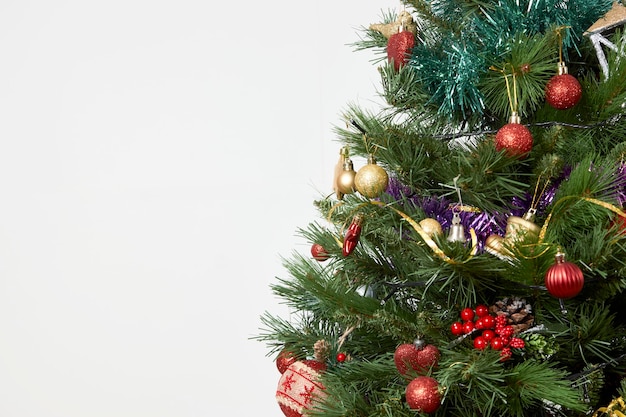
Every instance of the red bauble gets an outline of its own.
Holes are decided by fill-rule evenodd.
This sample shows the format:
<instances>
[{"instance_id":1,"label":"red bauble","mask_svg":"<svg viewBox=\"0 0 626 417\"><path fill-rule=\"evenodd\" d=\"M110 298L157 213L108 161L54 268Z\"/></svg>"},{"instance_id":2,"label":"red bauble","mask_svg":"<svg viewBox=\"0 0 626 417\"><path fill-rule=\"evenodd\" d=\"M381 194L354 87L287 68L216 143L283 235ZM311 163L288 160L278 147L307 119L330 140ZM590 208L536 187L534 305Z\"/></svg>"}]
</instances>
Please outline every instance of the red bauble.
<instances>
[{"instance_id":1,"label":"red bauble","mask_svg":"<svg viewBox=\"0 0 626 417\"><path fill-rule=\"evenodd\" d=\"M549 105L556 109L563 110L572 108L579 102L582 96L582 88L576 77L566 73L553 76L546 85L545 96Z\"/></svg>"},{"instance_id":2,"label":"red bauble","mask_svg":"<svg viewBox=\"0 0 626 417\"><path fill-rule=\"evenodd\" d=\"M344 362L346 360L347 356L345 353L341 352L336 355L336 360L339 362Z\"/></svg>"},{"instance_id":3,"label":"red bauble","mask_svg":"<svg viewBox=\"0 0 626 417\"><path fill-rule=\"evenodd\" d=\"M441 404L441 395L438 382L433 378L426 376L419 376L411 381L407 386L405 394L407 403L411 409L426 413L433 413L438 409Z\"/></svg>"},{"instance_id":4,"label":"red bauble","mask_svg":"<svg viewBox=\"0 0 626 417\"><path fill-rule=\"evenodd\" d=\"M565 255L559 251L555 256L555 263L547 271L545 275L545 285L549 293L556 298L565 299L575 297L582 289L584 285L584 278L581 269L575 264L565 260Z\"/></svg>"},{"instance_id":5,"label":"red bauble","mask_svg":"<svg viewBox=\"0 0 626 417\"><path fill-rule=\"evenodd\" d=\"M330 258L328 253L322 245L318 243L314 243L311 247L311 254L315 260L322 262L325 261Z\"/></svg>"},{"instance_id":6,"label":"red bauble","mask_svg":"<svg viewBox=\"0 0 626 417\"><path fill-rule=\"evenodd\" d=\"M355 248L358 244L362 228L362 217L358 215L355 215L345 235L343 244L342 251L343 256L348 256Z\"/></svg>"},{"instance_id":7,"label":"red bauble","mask_svg":"<svg viewBox=\"0 0 626 417\"><path fill-rule=\"evenodd\" d=\"M406 343L398 346L394 354L394 362L400 374L405 375L408 373L414 372L418 374L425 374L433 367L437 366L440 356L440 352L436 346L432 345L427 345L422 348L418 348L415 344L410 344Z\"/></svg>"},{"instance_id":8,"label":"red bauble","mask_svg":"<svg viewBox=\"0 0 626 417\"><path fill-rule=\"evenodd\" d=\"M287 350L282 350L279 354L276 360L276 365L278 370L282 375L286 371L289 366L294 363L297 359L292 352Z\"/></svg>"},{"instance_id":9,"label":"red bauble","mask_svg":"<svg viewBox=\"0 0 626 417\"><path fill-rule=\"evenodd\" d=\"M314 360L305 360L301 361L297 361L290 365L282 375L279 381L276 393L276 398L279 405L286 417L302 417L304 412L309 409L314 401L325 396L325 387L319 382L320 374L327 368L324 363Z\"/></svg>"},{"instance_id":10,"label":"red bauble","mask_svg":"<svg viewBox=\"0 0 626 417\"><path fill-rule=\"evenodd\" d=\"M393 63L395 70L397 71L409 61L411 51L415 44L415 37L413 33L409 31L404 31L393 34L388 38L387 51L388 61Z\"/></svg>"},{"instance_id":11,"label":"red bauble","mask_svg":"<svg viewBox=\"0 0 626 417\"><path fill-rule=\"evenodd\" d=\"M533 144L533 138L531 132L523 125L519 123L508 123L499 129L495 137L495 146L497 151L506 150L507 155L514 157L524 157L531 151Z\"/></svg>"}]
</instances>

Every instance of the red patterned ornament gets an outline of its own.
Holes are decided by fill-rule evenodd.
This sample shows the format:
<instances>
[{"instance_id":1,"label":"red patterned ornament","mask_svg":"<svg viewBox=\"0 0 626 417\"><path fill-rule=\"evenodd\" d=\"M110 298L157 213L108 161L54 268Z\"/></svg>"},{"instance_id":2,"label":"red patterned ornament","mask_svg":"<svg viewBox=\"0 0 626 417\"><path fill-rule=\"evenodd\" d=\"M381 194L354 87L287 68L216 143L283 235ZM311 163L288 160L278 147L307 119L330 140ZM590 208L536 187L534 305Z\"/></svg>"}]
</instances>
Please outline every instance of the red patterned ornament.
<instances>
[{"instance_id":1,"label":"red patterned ornament","mask_svg":"<svg viewBox=\"0 0 626 417\"><path fill-rule=\"evenodd\" d=\"M387 51L388 61L393 64L396 71L397 71L409 61L411 51L415 45L415 35L409 31L401 31L390 36L388 40Z\"/></svg>"},{"instance_id":2,"label":"red patterned ornament","mask_svg":"<svg viewBox=\"0 0 626 417\"><path fill-rule=\"evenodd\" d=\"M406 343L398 346L394 354L394 362L400 374L405 375L414 371L416 374L425 374L432 368L437 366L440 356L440 352L436 346L429 344L419 348L416 343L412 344Z\"/></svg>"},{"instance_id":3,"label":"red patterned ornament","mask_svg":"<svg viewBox=\"0 0 626 417\"><path fill-rule=\"evenodd\" d=\"M343 244L342 251L343 256L347 256L351 254L357 245L358 244L362 228L362 217L359 215L355 215L345 235Z\"/></svg>"},{"instance_id":4,"label":"red patterned ornament","mask_svg":"<svg viewBox=\"0 0 626 417\"><path fill-rule=\"evenodd\" d=\"M304 360L302 361L297 361L290 365L282 375L279 381L276 393L276 399L281 409L286 417L302 417L306 410L310 409L313 402L325 396L325 387L319 382L320 374L326 370L326 364L315 360Z\"/></svg>"},{"instance_id":5,"label":"red patterned ornament","mask_svg":"<svg viewBox=\"0 0 626 417\"><path fill-rule=\"evenodd\" d=\"M565 299L572 298L579 294L584 285L584 277L580 268L575 264L565 260L565 254L559 250L555 256L555 263L547 271L545 275L545 285L549 293L556 298Z\"/></svg>"},{"instance_id":6,"label":"red patterned ornament","mask_svg":"<svg viewBox=\"0 0 626 417\"><path fill-rule=\"evenodd\" d=\"M437 380L427 376L419 376L411 381L407 386L405 393L407 403L411 409L430 414L435 412L441 404L441 394Z\"/></svg>"},{"instance_id":7,"label":"red patterned ornament","mask_svg":"<svg viewBox=\"0 0 626 417\"><path fill-rule=\"evenodd\" d=\"M521 124L521 120L517 113L513 112L509 120L509 123L501 127L496 134L495 139L495 146L497 151L506 150L507 156L523 158L531 151L533 144L533 138L531 133L528 128Z\"/></svg>"},{"instance_id":8,"label":"red patterned ornament","mask_svg":"<svg viewBox=\"0 0 626 417\"><path fill-rule=\"evenodd\" d=\"M567 68L563 62L559 62L558 75L553 76L546 85L545 93L547 103L554 108L560 110L570 109L576 105L580 100L582 96L582 88L578 80L573 76L569 74Z\"/></svg>"}]
</instances>

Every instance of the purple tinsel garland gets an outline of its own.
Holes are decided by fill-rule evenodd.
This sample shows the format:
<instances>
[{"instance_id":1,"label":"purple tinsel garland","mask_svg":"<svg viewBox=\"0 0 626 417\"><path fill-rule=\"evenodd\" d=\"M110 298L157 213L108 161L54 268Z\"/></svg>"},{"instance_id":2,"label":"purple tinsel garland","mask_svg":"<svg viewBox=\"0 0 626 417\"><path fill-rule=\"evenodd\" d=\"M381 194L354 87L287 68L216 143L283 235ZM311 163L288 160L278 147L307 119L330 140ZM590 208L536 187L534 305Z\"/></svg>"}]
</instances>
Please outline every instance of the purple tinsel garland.
<instances>
[{"instance_id":1,"label":"purple tinsel garland","mask_svg":"<svg viewBox=\"0 0 626 417\"><path fill-rule=\"evenodd\" d=\"M533 203L533 196L528 192L522 197L513 197L506 212L495 212L491 213L481 212L461 211L459 214L466 233L466 237L469 238L468 230L473 228L477 235L479 249L483 250L487 238L491 235L497 235L504 236L508 217L513 216L523 217L528 211ZM405 185L398 178L391 176L386 192L396 201L404 201L422 209L427 217L437 220L444 230L448 230L452 223L454 201L444 197L423 197L414 194L409 186ZM544 215L546 208L552 204L561 183L569 178L573 167L566 167L560 176L552 181L535 202L536 215L540 217ZM626 203L626 163L621 163L614 176L613 186L611 191L620 208Z\"/></svg>"}]
</instances>

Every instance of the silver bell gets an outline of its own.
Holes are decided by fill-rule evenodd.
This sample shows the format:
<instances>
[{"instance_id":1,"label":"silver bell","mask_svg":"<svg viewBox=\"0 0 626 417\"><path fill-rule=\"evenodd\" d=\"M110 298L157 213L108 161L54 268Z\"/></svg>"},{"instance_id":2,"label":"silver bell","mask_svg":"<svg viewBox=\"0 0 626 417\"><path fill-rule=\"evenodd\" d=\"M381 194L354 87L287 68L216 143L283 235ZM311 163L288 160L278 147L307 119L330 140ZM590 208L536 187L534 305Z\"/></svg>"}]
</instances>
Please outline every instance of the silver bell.
<instances>
[{"instance_id":1,"label":"silver bell","mask_svg":"<svg viewBox=\"0 0 626 417\"><path fill-rule=\"evenodd\" d=\"M466 240L465 234L464 227L461 223L460 215L456 212L455 212L452 220L452 224L449 230L449 234L447 240L447 241L452 242L465 242Z\"/></svg>"}]
</instances>

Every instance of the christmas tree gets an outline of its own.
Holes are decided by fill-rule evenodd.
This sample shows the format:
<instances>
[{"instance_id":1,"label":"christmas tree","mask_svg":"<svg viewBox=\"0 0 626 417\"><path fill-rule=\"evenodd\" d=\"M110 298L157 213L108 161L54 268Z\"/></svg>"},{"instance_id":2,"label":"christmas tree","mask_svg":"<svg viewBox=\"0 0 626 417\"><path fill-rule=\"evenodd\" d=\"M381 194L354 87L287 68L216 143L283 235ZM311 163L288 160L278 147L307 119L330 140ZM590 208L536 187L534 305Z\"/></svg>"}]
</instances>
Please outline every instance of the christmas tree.
<instances>
[{"instance_id":1,"label":"christmas tree","mask_svg":"<svg viewBox=\"0 0 626 417\"><path fill-rule=\"evenodd\" d=\"M625 415L626 361L626 60L622 30L626 17L626 7L610 0L417 0L402 2L402 9L374 17L375 23L364 25L353 45L354 53L373 52L373 69L380 72L380 94L386 104L375 111L349 104L335 130L339 160L328 195L314 202L320 217L296 232L311 245L311 254L295 252L284 261L287 278L278 278L271 290L293 311L288 318L263 313L258 340L267 344L278 369L276 400L285 416L412 416L419 414L466 416L542 416Z\"/></svg>"}]
</instances>

